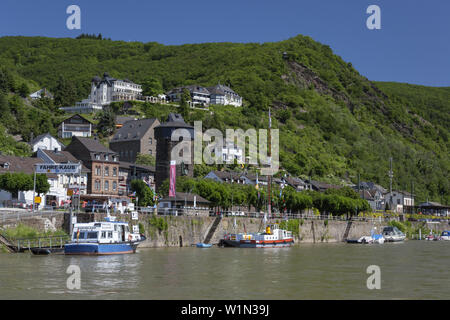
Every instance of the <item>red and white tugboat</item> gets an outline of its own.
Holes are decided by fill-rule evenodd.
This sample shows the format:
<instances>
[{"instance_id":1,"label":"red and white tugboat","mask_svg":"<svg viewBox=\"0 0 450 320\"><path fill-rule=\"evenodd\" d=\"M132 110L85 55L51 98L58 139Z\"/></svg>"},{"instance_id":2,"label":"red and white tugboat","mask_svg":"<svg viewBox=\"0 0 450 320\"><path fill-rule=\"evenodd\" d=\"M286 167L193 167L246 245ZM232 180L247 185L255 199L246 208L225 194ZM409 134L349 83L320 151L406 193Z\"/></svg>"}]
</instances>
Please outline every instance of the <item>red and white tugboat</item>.
<instances>
[{"instance_id":1,"label":"red and white tugboat","mask_svg":"<svg viewBox=\"0 0 450 320\"><path fill-rule=\"evenodd\" d=\"M264 233L249 233L227 234L224 237L220 242L220 245L226 247L253 248L287 247L293 246L294 242L292 232L284 230L279 228L278 224L268 224Z\"/></svg>"}]
</instances>

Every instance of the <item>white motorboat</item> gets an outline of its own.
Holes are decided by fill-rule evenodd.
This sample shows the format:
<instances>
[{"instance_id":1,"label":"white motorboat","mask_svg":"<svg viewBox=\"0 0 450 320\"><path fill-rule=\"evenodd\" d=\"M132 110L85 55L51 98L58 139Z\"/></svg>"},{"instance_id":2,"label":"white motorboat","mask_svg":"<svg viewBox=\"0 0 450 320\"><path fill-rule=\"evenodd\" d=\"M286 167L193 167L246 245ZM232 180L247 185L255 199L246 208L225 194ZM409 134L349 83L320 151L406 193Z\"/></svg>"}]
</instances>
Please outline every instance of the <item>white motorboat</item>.
<instances>
[{"instance_id":1,"label":"white motorboat","mask_svg":"<svg viewBox=\"0 0 450 320\"><path fill-rule=\"evenodd\" d=\"M390 226L386 227L384 227L382 234L386 242L400 242L405 240L406 236L405 234L396 227Z\"/></svg>"}]
</instances>

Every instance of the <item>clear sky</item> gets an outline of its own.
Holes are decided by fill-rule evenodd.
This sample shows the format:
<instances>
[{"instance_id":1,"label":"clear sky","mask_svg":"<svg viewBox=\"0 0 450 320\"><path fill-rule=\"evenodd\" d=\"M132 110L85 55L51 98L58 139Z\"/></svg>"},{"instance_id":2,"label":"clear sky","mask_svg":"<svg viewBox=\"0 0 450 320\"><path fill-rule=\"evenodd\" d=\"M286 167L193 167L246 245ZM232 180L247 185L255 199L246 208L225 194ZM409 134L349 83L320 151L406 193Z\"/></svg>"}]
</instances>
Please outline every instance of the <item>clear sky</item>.
<instances>
[{"instance_id":1,"label":"clear sky","mask_svg":"<svg viewBox=\"0 0 450 320\"><path fill-rule=\"evenodd\" d=\"M404 82L434 86L450 86L450 0L249 0L69 0L0 0L0 36L15 35L57 37L75 37L82 33L101 33L105 37L117 40L149 42L154 41L165 44L176 44L210 42L271 42L284 40L299 34L307 35L320 42L328 45L346 61L351 62L358 71L371 80ZM66 26L67 15L66 10L70 4L77 4L81 10L81 30L68 30ZM369 14L365 13L369 5L378 5L381 9L381 30L370 30L365 26Z\"/></svg>"}]
</instances>

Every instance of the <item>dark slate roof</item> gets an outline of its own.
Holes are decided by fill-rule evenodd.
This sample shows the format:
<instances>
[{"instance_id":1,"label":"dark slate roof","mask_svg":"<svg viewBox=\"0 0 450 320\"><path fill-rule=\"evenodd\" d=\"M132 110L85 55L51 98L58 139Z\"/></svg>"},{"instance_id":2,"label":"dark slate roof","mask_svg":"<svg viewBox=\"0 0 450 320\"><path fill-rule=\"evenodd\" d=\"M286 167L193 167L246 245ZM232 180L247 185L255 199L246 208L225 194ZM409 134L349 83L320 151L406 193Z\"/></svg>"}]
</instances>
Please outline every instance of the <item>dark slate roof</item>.
<instances>
[{"instance_id":1,"label":"dark slate roof","mask_svg":"<svg viewBox=\"0 0 450 320\"><path fill-rule=\"evenodd\" d=\"M206 203L204 204L210 203L210 202L199 195L191 193L176 192L176 196L174 197L170 197L168 196L163 198L162 201L181 201L194 202L194 195L196 198L196 202L199 203Z\"/></svg>"},{"instance_id":2,"label":"dark slate roof","mask_svg":"<svg viewBox=\"0 0 450 320\"><path fill-rule=\"evenodd\" d=\"M20 172L28 174L34 174L34 165L36 164L45 163L41 158L20 157L7 155L0 155L0 174L9 172L16 173ZM52 174L45 174L49 177L55 177L58 175ZM9 167L5 167L5 163L9 163Z\"/></svg>"},{"instance_id":3,"label":"dark slate roof","mask_svg":"<svg viewBox=\"0 0 450 320\"><path fill-rule=\"evenodd\" d=\"M149 129L155 124L159 124L158 119L154 118L149 119L144 119L127 121L123 125L116 133L112 138L111 142L119 141L136 140L140 140Z\"/></svg>"},{"instance_id":4,"label":"dark slate roof","mask_svg":"<svg viewBox=\"0 0 450 320\"><path fill-rule=\"evenodd\" d=\"M81 137L74 137L74 139L78 139L85 147L88 151L92 152L105 153L114 154L118 154L106 147L97 140L89 138Z\"/></svg>"},{"instance_id":5,"label":"dark slate roof","mask_svg":"<svg viewBox=\"0 0 450 320\"><path fill-rule=\"evenodd\" d=\"M70 119L78 116L79 117L92 124L92 125L96 125L95 124L81 115L79 114L75 114L65 119L58 124L60 124Z\"/></svg>"},{"instance_id":6,"label":"dark slate roof","mask_svg":"<svg viewBox=\"0 0 450 320\"><path fill-rule=\"evenodd\" d=\"M229 180L231 175L233 180L240 180L242 173L227 171L212 171L217 177L223 180Z\"/></svg>"},{"instance_id":7,"label":"dark slate roof","mask_svg":"<svg viewBox=\"0 0 450 320\"><path fill-rule=\"evenodd\" d=\"M230 87L220 84L218 84L218 85L206 88L210 92L210 94L221 95L225 95L225 93L229 93L232 94L237 95L237 93L233 91Z\"/></svg>"},{"instance_id":8,"label":"dark slate roof","mask_svg":"<svg viewBox=\"0 0 450 320\"><path fill-rule=\"evenodd\" d=\"M186 123L185 122L183 118L180 114L172 113L170 113L167 120L168 121L163 123L156 127L167 127L186 128L192 128L194 127Z\"/></svg>"},{"instance_id":9,"label":"dark slate roof","mask_svg":"<svg viewBox=\"0 0 450 320\"><path fill-rule=\"evenodd\" d=\"M139 164L132 163L123 161L119 161L119 167L127 170L132 169L135 165L137 169L149 171L155 173L156 170L154 166L150 166Z\"/></svg>"},{"instance_id":10,"label":"dark slate roof","mask_svg":"<svg viewBox=\"0 0 450 320\"><path fill-rule=\"evenodd\" d=\"M311 179L310 184L317 189L321 189L325 190L330 189L338 189L342 188L341 186L333 185L322 182L312 180Z\"/></svg>"},{"instance_id":11,"label":"dark slate roof","mask_svg":"<svg viewBox=\"0 0 450 320\"><path fill-rule=\"evenodd\" d=\"M42 150L47 156L57 163L79 163L80 161L73 156L70 152L66 151L57 151L57 152L50 150ZM82 173L86 173L91 171L88 168L83 165L82 166Z\"/></svg>"},{"instance_id":12,"label":"dark slate roof","mask_svg":"<svg viewBox=\"0 0 450 320\"><path fill-rule=\"evenodd\" d=\"M169 91L167 94L180 93L182 93L184 89L187 89L189 92L194 93L192 92L199 93L209 95L210 93L208 89L202 86L196 85L187 85L189 86L184 86L175 88Z\"/></svg>"},{"instance_id":13,"label":"dark slate roof","mask_svg":"<svg viewBox=\"0 0 450 320\"><path fill-rule=\"evenodd\" d=\"M431 208L435 207L436 208L450 208L450 206L446 205L443 205L439 203L435 202L428 201L428 202L421 203L420 202L419 207L424 207Z\"/></svg>"}]
</instances>

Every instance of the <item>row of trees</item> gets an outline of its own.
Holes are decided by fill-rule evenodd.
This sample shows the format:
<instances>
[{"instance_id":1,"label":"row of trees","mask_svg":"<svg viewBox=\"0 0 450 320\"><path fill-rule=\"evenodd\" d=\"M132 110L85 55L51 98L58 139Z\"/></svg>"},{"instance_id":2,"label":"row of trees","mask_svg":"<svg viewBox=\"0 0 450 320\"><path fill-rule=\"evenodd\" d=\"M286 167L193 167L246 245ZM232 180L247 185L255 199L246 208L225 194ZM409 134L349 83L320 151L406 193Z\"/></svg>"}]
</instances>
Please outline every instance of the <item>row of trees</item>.
<instances>
[{"instance_id":1,"label":"row of trees","mask_svg":"<svg viewBox=\"0 0 450 320\"><path fill-rule=\"evenodd\" d=\"M347 214L356 214L363 211L370 211L370 204L365 200L360 198L357 193L350 188L335 189L331 189L324 193L309 191L298 192L288 185L282 191L278 186L274 186L272 190L271 203L274 209L285 212L299 213L305 209L316 208L321 212L337 215ZM212 207L218 207L227 210L232 206L252 207L259 211L265 208L267 204L267 190L262 188L258 190L252 185L244 185L220 183L210 179L200 179L185 177L178 177L176 186L177 192L189 192L198 194L212 203ZM169 183L167 179L162 186L162 193L167 195L169 187Z\"/></svg>"},{"instance_id":2,"label":"row of trees","mask_svg":"<svg viewBox=\"0 0 450 320\"><path fill-rule=\"evenodd\" d=\"M11 193L13 198L18 198L18 191L29 191L33 190L34 180L33 174L19 173L5 173L0 175L0 189ZM46 174L36 174L36 188L35 190L37 195L46 194L50 190L50 186L48 182Z\"/></svg>"}]
</instances>

